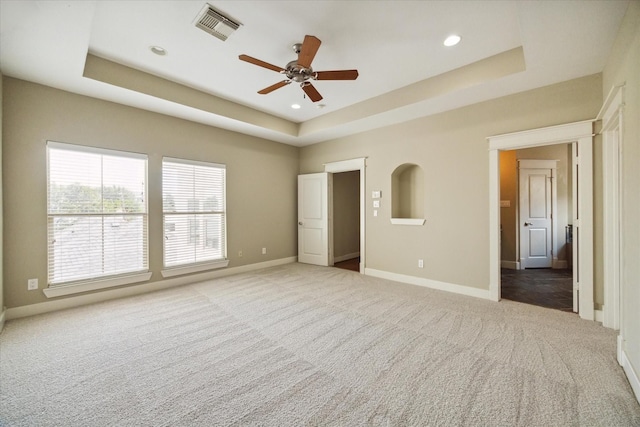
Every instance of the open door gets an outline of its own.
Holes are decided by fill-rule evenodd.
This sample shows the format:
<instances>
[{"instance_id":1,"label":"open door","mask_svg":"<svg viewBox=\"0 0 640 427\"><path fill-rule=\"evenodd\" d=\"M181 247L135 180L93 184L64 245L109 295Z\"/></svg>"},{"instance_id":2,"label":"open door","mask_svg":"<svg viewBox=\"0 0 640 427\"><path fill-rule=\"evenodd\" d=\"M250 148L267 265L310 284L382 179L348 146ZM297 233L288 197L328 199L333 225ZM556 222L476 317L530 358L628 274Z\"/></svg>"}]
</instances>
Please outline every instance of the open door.
<instances>
[{"instance_id":1,"label":"open door","mask_svg":"<svg viewBox=\"0 0 640 427\"><path fill-rule=\"evenodd\" d=\"M330 244L329 240L330 236L329 230L330 218L330 201L329 196L331 189L332 174L325 172L298 176L298 262L324 266L331 265L329 250Z\"/></svg>"}]
</instances>

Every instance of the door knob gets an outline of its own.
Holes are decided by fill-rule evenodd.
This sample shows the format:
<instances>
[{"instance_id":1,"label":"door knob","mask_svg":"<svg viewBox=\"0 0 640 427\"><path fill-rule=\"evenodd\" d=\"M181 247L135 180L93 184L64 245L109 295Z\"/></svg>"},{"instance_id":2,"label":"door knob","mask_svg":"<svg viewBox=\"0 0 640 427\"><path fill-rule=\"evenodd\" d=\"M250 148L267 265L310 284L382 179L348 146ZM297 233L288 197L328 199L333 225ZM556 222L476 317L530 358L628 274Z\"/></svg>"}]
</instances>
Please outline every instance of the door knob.
<instances>
[{"instance_id":1,"label":"door knob","mask_svg":"<svg viewBox=\"0 0 640 427\"><path fill-rule=\"evenodd\" d=\"M525 226L533 225L533 223L527 222L525 222L524 225Z\"/></svg>"},{"instance_id":2,"label":"door knob","mask_svg":"<svg viewBox=\"0 0 640 427\"><path fill-rule=\"evenodd\" d=\"M301 227L303 224L303 222L299 221L298 223Z\"/></svg>"}]
</instances>

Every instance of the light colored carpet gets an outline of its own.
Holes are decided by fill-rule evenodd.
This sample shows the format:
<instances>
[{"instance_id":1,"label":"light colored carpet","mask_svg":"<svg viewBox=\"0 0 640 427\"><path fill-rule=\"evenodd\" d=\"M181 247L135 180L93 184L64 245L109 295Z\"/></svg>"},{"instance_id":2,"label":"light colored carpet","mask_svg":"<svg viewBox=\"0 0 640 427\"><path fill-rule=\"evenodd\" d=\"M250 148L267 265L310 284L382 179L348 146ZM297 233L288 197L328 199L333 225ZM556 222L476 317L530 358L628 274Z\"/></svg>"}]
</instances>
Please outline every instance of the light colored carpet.
<instances>
[{"instance_id":1,"label":"light colored carpet","mask_svg":"<svg viewBox=\"0 0 640 427\"><path fill-rule=\"evenodd\" d=\"M381 280L338 269L291 264L135 297L8 322L0 337L0 417L7 426L97 426L110 425L189 426L306 426L640 426L640 408L615 357L615 333L571 314L506 301L497 303Z\"/></svg>"}]
</instances>

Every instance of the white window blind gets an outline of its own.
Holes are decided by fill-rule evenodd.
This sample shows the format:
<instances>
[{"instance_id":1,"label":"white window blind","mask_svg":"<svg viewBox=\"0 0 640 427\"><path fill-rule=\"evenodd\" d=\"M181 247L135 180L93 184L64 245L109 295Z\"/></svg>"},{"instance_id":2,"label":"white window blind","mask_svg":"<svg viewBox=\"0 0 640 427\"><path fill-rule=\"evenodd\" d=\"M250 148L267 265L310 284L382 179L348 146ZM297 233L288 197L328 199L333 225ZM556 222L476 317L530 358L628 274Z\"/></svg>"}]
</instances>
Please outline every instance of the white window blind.
<instances>
[{"instance_id":1,"label":"white window blind","mask_svg":"<svg viewBox=\"0 0 640 427\"><path fill-rule=\"evenodd\" d=\"M147 157L143 155L51 142L47 143L48 160L47 176L48 192L48 266L49 286L64 285L148 270L146 177L147 173Z\"/></svg>"},{"instance_id":2,"label":"white window blind","mask_svg":"<svg viewBox=\"0 0 640 427\"><path fill-rule=\"evenodd\" d=\"M163 205L164 241L164 268L170 268L226 259L225 181L226 173L225 165L170 158L163 158Z\"/></svg>"}]
</instances>

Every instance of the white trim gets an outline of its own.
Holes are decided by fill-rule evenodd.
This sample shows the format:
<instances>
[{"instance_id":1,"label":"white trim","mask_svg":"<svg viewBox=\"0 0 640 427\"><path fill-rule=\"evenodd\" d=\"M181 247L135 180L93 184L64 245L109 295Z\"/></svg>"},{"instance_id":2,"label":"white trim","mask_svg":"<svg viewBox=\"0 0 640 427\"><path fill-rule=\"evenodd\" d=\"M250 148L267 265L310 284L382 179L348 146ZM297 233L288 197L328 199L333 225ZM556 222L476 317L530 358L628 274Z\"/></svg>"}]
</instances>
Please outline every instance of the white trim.
<instances>
[{"instance_id":1,"label":"white trim","mask_svg":"<svg viewBox=\"0 0 640 427\"><path fill-rule=\"evenodd\" d=\"M212 162L199 161L188 159L168 157L163 157L162 162L174 163L195 166L212 167L222 169L226 169L226 165L218 163Z\"/></svg>"},{"instance_id":2,"label":"white trim","mask_svg":"<svg viewBox=\"0 0 640 427\"><path fill-rule=\"evenodd\" d=\"M594 320L594 273L593 264L594 258L593 211L593 136L579 138L575 144L578 150L578 165L580 173L572 175L578 176L578 180L572 180L578 184L577 196L573 195L573 200L578 200L577 209L574 213L573 231L574 241L578 235L577 250L572 253L580 255L574 264L578 267L579 308L578 312L580 317L587 320ZM579 213L579 220L574 216Z\"/></svg>"},{"instance_id":3,"label":"white trim","mask_svg":"<svg viewBox=\"0 0 640 427\"><path fill-rule=\"evenodd\" d=\"M597 322L601 322L602 324L603 318L603 310L594 310L595 320Z\"/></svg>"},{"instance_id":4,"label":"white trim","mask_svg":"<svg viewBox=\"0 0 640 427\"><path fill-rule=\"evenodd\" d=\"M360 259L359 272L364 275L366 262L366 226L366 199L365 195L366 185L366 157L361 157L347 160L332 162L324 164L324 171L330 173L337 173L354 171L359 170L360 172Z\"/></svg>"},{"instance_id":5,"label":"white trim","mask_svg":"<svg viewBox=\"0 0 640 427\"><path fill-rule=\"evenodd\" d=\"M220 260L209 262L186 266L181 266L173 268L168 268L161 271L161 275L164 277L173 277L181 275L223 268L227 267L229 263L229 259L223 259L225 260Z\"/></svg>"},{"instance_id":6,"label":"white trim","mask_svg":"<svg viewBox=\"0 0 640 427\"><path fill-rule=\"evenodd\" d=\"M60 149L58 150L76 151L104 155L115 156L139 159L148 160L148 155L146 154L128 151L107 149L98 147L66 143L49 140L47 140L46 143L47 148Z\"/></svg>"},{"instance_id":7,"label":"white trim","mask_svg":"<svg viewBox=\"0 0 640 427\"><path fill-rule=\"evenodd\" d=\"M3 329L5 324L6 315L7 309L5 308L4 307L2 311L0 314L0 331L1 333Z\"/></svg>"},{"instance_id":8,"label":"white trim","mask_svg":"<svg viewBox=\"0 0 640 427\"><path fill-rule=\"evenodd\" d=\"M416 218L390 218L390 222L395 225L414 225L419 226L423 225L426 221L426 219Z\"/></svg>"},{"instance_id":9,"label":"white trim","mask_svg":"<svg viewBox=\"0 0 640 427\"><path fill-rule=\"evenodd\" d=\"M603 255L604 287L603 326L615 329L621 329L621 289L620 284L622 280L621 255L622 242L624 237L621 232L621 199L622 185L621 181L622 171L621 152L623 132L623 109L624 105L623 92L625 84L612 87L598 116L602 121L603 193Z\"/></svg>"},{"instance_id":10,"label":"white trim","mask_svg":"<svg viewBox=\"0 0 640 427\"><path fill-rule=\"evenodd\" d=\"M79 295L57 300L11 308L6 309L6 319L10 320L44 313L91 304L119 298L127 297L194 283L251 271L292 263L298 261L296 256L269 261L207 272L193 275L173 278L129 287L107 290L103 292Z\"/></svg>"},{"instance_id":11,"label":"white trim","mask_svg":"<svg viewBox=\"0 0 640 427\"><path fill-rule=\"evenodd\" d=\"M624 340L621 334L620 333L617 337L617 352L616 354L618 363L622 366L623 364L623 358L622 354L623 352L623 348L622 350Z\"/></svg>"},{"instance_id":12,"label":"white trim","mask_svg":"<svg viewBox=\"0 0 640 427\"><path fill-rule=\"evenodd\" d=\"M152 273L150 272L136 274L123 276L101 280L93 280L88 282L50 287L43 289L43 292L47 298L52 298L108 288L132 284L147 281L151 278Z\"/></svg>"},{"instance_id":13,"label":"white trim","mask_svg":"<svg viewBox=\"0 0 640 427\"><path fill-rule=\"evenodd\" d=\"M621 350L621 365L627 377L632 389L634 392L637 401L640 403L640 381L638 373L634 369L624 350Z\"/></svg>"},{"instance_id":14,"label":"white trim","mask_svg":"<svg viewBox=\"0 0 640 427\"><path fill-rule=\"evenodd\" d=\"M489 179L489 252L490 256L489 277L489 287L490 299L493 301L499 301L501 297L501 273L500 269L501 245L500 203L500 159L499 150L495 149L489 151L489 170L490 174Z\"/></svg>"},{"instance_id":15,"label":"white trim","mask_svg":"<svg viewBox=\"0 0 640 427\"><path fill-rule=\"evenodd\" d=\"M334 259L334 263L339 262L340 262L356 258L360 256L360 252L353 252L355 253L351 253L339 256L335 256Z\"/></svg>"},{"instance_id":16,"label":"white trim","mask_svg":"<svg viewBox=\"0 0 640 427\"><path fill-rule=\"evenodd\" d=\"M624 105L622 97L622 90L625 86L626 82L613 86L610 90L595 120L607 120L604 118L610 117L612 113L620 107Z\"/></svg>"},{"instance_id":17,"label":"white trim","mask_svg":"<svg viewBox=\"0 0 640 427\"><path fill-rule=\"evenodd\" d=\"M366 156L361 158L356 158L348 160L339 161L326 163L324 164L325 172L333 173L337 173L346 172L357 170L364 168Z\"/></svg>"},{"instance_id":18,"label":"white trim","mask_svg":"<svg viewBox=\"0 0 640 427\"><path fill-rule=\"evenodd\" d=\"M485 299L491 299L490 294L488 290L459 285L413 276L384 271L370 268L365 268L365 274L371 276L408 284L415 285L468 296Z\"/></svg>"},{"instance_id":19,"label":"white trim","mask_svg":"<svg viewBox=\"0 0 640 427\"><path fill-rule=\"evenodd\" d=\"M500 267L501 263L500 252L500 171L499 151L566 143L573 142L580 147L580 153L585 153L584 159L581 155L580 161L586 172L592 170L593 121L589 120L556 126L488 137L489 153L489 252L490 256L489 275L489 293L492 300L500 300ZM581 205L580 205L582 232L579 249L585 260L578 268L574 261L574 277L576 277L575 269L580 268L580 314L582 318L593 320L593 264L592 173L583 173L579 175L581 196ZM574 221L574 230L577 225Z\"/></svg>"},{"instance_id":20,"label":"white trim","mask_svg":"<svg viewBox=\"0 0 640 427\"><path fill-rule=\"evenodd\" d=\"M501 260L500 267L502 268L516 270L520 270L520 262L516 261Z\"/></svg>"},{"instance_id":21,"label":"white trim","mask_svg":"<svg viewBox=\"0 0 640 427\"><path fill-rule=\"evenodd\" d=\"M593 136L592 120L578 122L549 127L493 136L488 137L490 150L511 150L525 148L559 144L573 142L580 138Z\"/></svg>"}]
</instances>

